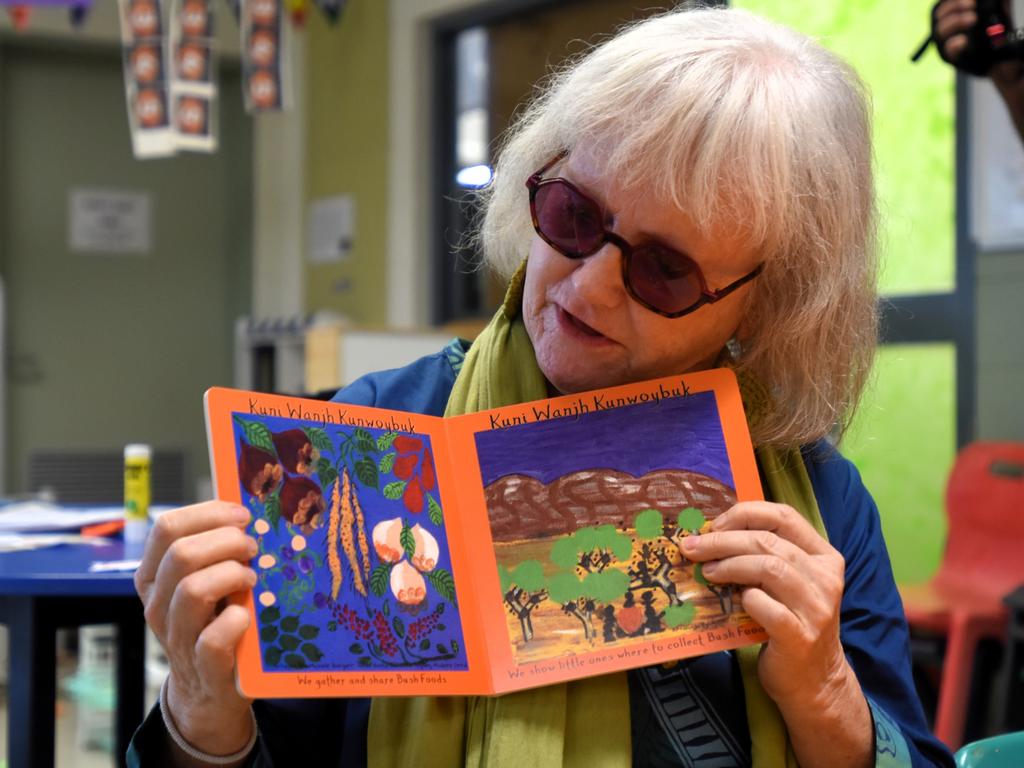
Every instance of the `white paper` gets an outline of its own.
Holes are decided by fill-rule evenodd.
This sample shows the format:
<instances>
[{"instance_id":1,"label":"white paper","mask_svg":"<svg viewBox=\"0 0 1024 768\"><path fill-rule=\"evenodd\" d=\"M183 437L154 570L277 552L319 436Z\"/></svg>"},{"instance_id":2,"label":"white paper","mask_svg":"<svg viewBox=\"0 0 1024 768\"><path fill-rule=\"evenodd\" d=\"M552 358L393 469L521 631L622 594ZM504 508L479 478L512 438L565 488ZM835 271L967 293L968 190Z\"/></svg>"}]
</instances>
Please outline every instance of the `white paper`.
<instances>
[{"instance_id":1,"label":"white paper","mask_svg":"<svg viewBox=\"0 0 1024 768\"><path fill-rule=\"evenodd\" d=\"M67 530L123 518L124 510L122 506L112 507L93 507L78 509L72 509L42 502L20 502L0 507L0 532L22 532Z\"/></svg>"},{"instance_id":2,"label":"white paper","mask_svg":"<svg viewBox=\"0 0 1024 768\"><path fill-rule=\"evenodd\" d=\"M96 546L110 543L109 539L98 537L86 537L76 534L41 534L28 535L4 533L0 533L0 553L5 552L27 551L51 547L63 544L86 544Z\"/></svg>"},{"instance_id":3,"label":"white paper","mask_svg":"<svg viewBox=\"0 0 1024 768\"><path fill-rule=\"evenodd\" d=\"M19 533L76 530L85 526L122 519L124 515L123 505L111 506L67 507L45 502L27 501L8 504L0 507L0 532ZM150 519L173 507L163 505L156 507L150 507Z\"/></svg>"},{"instance_id":4,"label":"white paper","mask_svg":"<svg viewBox=\"0 0 1024 768\"><path fill-rule=\"evenodd\" d=\"M244 103L247 112L254 113L288 110L291 106L290 33L291 25L284 16L284 6L277 0L249 0L241 4L240 18Z\"/></svg>"},{"instance_id":5,"label":"white paper","mask_svg":"<svg viewBox=\"0 0 1024 768\"><path fill-rule=\"evenodd\" d=\"M175 137L168 91L168 66L162 0L119 0L122 40L124 51L124 80L133 153L137 159L168 157L176 153ZM136 54L148 52L141 60L136 59Z\"/></svg>"},{"instance_id":6,"label":"white paper","mask_svg":"<svg viewBox=\"0 0 1024 768\"><path fill-rule=\"evenodd\" d=\"M108 561L96 561L91 564L88 572L95 573L135 571L142 561L135 559L130 560Z\"/></svg>"},{"instance_id":7,"label":"white paper","mask_svg":"<svg viewBox=\"0 0 1024 768\"><path fill-rule=\"evenodd\" d=\"M172 65L169 95L177 149L212 153L217 149L218 141L217 121L218 107L218 91L216 81L217 64L214 37L215 9L212 1L198 6L191 4L182 5L182 0L174 0L171 6L170 47Z\"/></svg>"},{"instance_id":8,"label":"white paper","mask_svg":"<svg viewBox=\"0 0 1024 768\"><path fill-rule=\"evenodd\" d=\"M308 238L310 252L309 259L311 263L320 264L341 261L350 254L354 237L354 199L350 196L338 196L314 201L310 204Z\"/></svg>"},{"instance_id":9,"label":"white paper","mask_svg":"<svg viewBox=\"0 0 1024 768\"><path fill-rule=\"evenodd\" d=\"M148 193L89 188L80 188L69 191L69 250L76 252L93 252L146 255L150 253L152 244L151 219L151 197Z\"/></svg>"}]
</instances>

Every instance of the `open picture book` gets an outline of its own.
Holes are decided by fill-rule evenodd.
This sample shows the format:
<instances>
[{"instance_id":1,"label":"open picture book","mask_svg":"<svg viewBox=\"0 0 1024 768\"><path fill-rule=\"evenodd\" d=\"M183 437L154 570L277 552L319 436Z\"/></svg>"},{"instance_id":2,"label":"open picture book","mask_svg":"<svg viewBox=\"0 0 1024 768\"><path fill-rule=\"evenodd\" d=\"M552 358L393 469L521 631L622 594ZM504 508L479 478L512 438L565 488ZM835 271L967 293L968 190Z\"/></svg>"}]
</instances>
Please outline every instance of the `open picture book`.
<instances>
[{"instance_id":1,"label":"open picture book","mask_svg":"<svg viewBox=\"0 0 1024 768\"><path fill-rule=\"evenodd\" d=\"M206 419L216 496L248 507L259 552L252 562L259 581L244 600L253 620L238 648L238 684L248 697L274 697L498 694L763 642L767 634L740 609L735 587L709 583L679 549L683 538L700 532L737 501L763 498L736 379L730 370L718 369L446 418L382 409L217 388L205 393Z\"/></svg>"}]
</instances>

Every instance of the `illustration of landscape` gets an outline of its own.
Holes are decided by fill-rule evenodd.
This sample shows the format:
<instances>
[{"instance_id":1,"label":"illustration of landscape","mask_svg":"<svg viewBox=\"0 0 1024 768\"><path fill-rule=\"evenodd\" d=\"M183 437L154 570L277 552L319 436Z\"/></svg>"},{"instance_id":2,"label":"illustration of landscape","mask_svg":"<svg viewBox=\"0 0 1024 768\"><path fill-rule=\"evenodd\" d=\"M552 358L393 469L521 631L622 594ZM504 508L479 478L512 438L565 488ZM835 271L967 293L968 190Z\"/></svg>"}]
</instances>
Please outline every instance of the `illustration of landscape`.
<instances>
[{"instance_id":1,"label":"illustration of landscape","mask_svg":"<svg viewBox=\"0 0 1024 768\"><path fill-rule=\"evenodd\" d=\"M681 539L708 529L708 523L735 503L734 483L714 393L707 392L480 432L475 437L499 574L509 640L516 665L657 639L661 635L719 638L731 628L755 626L739 606L735 587L710 583L702 577L700 566L681 556Z\"/></svg>"},{"instance_id":2,"label":"illustration of landscape","mask_svg":"<svg viewBox=\"0 0 1024 768\"><path fill-rule=\"evenodd\" d=\"M253 591L262 664L265 672L384 670L466 670L468 665L431 445L428 436L338 425L313 426L307 421L237 412L232 417L242 502L254 515L249 530L260 546L252 563L259 579Z\"/></svg>"}]
</instances>

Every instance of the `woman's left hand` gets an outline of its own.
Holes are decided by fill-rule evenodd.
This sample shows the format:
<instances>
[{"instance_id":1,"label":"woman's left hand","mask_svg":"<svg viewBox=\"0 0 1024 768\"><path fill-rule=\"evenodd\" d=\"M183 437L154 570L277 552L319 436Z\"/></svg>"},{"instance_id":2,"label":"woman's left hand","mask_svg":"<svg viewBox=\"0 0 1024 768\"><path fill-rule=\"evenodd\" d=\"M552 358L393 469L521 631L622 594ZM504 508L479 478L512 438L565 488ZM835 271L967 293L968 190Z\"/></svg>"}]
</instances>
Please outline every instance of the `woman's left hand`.
<instances>
[{"instance_id":1,"label":"woman's left hand","mask_svg":"<svg viewBox=\"0 0 1024 768\"><path fill-rule=\"evenodd\" d=\"M840 605L844 587L844 559L798 512L786 505L767 502L740 502L712 521L711 532L682 539L684 556L702 564L702 573L709 582L740 585L743 609L768 632L769 640L759 660L759 678L766 691L782 709L835 706L834 696L846 697L853 674L841 646L839 636Z\"/></svg>"}]
</instances>

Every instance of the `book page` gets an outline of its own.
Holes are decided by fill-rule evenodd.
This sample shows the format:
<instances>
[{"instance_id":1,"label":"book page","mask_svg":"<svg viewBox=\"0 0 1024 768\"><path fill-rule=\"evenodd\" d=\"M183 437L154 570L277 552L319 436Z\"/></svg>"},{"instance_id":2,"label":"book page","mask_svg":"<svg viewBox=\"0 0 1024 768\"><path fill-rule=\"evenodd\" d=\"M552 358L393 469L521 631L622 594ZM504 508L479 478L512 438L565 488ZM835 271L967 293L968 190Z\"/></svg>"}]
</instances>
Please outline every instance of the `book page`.
<instances>
[{"instance_id":1,"label":"book page","mask_svg":"<svg viewBox=\"0 0 1024 768\"><path fill-rule=\"evenodd\" d=\"M728 370L717 370L497 409L447 420L452 454L462 457L460 494L466 536L473 541L474 584L478 586L495 688L499 692L542 685L728 649L766 640L765 632L740 609L734 587L710 584L679 549L685 536L706 531L711 521L738 501L763 498L735 376Z\"/></svg>"},{"instance_id":2,"label":"book page","mask_svg":"<svg viewBox=\"0 0 1024 768\"><path fill-rule=\"evenodd\" d=\"M456 505L451 489L441 487L448 469L443 419L387 410L213 388L206 395L207 423L217 498L245 505L254 516L248 530L260 547L252 563L259 583L243 600L253 620L239 647L238 680L240 689L250 697L287 697L452 694L487 691L489 684L484 645L472 608L476 603L464 554L453 545L449 513Z\"/></svg>"}]
</instances>

